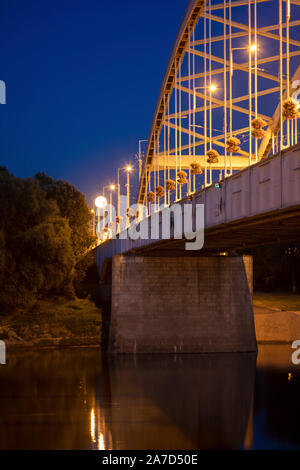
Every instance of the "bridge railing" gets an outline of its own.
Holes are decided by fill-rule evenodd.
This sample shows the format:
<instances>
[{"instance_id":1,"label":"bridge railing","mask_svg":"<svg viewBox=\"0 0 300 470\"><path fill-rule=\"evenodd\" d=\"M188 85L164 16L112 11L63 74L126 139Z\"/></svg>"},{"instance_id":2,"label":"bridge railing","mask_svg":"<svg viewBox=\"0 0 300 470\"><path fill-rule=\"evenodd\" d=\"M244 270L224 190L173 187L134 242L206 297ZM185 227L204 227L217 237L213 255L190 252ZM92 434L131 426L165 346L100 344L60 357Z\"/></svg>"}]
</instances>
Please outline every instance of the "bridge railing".
<instances>
[{"instance_id":1,"label":"bridge railing","mask_svg":"<svg viewBox=\"0 0 300 470\"><path fill-rule=\"evenodd\" d=\"M213 185L200 192L181 200L177 203L182 206L189 204L193 207L192 213L193 217L192 230L196 231L195 217L197 205L203 207L204 229L208 229L241 220L250 219L272 213L280 212L284 209L289 209L300 205L300 144L262 161L221 182L220 187ZM132 227L125 230L113 239L107 240L96 249L97 265L99 270L105 260L115 255L137 250L147 246L158 244L163 240L162 210L142 221L132 223ZM138 232L142 223L146 224L149 237L144 239L140 237L133 239L130 235L130 229L135 228ZM186 228L182 214L182 233L175 236L175 228L173 223L170 232L170 239L177 238L183 238ZM155 237L151 236L153 217L158 218L158 225L155 230Z\"/></svg>"}]
</instances>

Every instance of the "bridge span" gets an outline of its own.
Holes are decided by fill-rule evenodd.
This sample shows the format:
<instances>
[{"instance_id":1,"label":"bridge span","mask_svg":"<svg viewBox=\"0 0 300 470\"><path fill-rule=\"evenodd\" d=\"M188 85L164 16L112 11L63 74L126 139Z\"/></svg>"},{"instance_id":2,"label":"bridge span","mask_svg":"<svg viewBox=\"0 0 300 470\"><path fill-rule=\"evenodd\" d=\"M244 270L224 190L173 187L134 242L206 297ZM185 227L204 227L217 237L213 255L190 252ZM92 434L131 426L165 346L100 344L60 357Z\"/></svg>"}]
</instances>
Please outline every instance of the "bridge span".
<instances>
[{"instance_id":1,"label":"bridge span","mask_svg":"<svg viewBox=\"0 0 300 470\"><path fill-rule=\"evenodd\" d=\"M134 212L130 207L130 166L127 167L127 209L120 214L120 190L119 171L117 189L118 199L116 220L109 220L118 235L113 236L113 228L104 226L99 234L100 244L96 249L96 260L101 281L101 289L106 292L108 346L112 353L183 352L221 352L252 351L256 349L252 302L252 258L246 254L250 248L273 243L288 242L300 239L300 147L298 142L300 111L300 43L299 39L300 15L300 0L190 0L173 46L159 93L144 156L139 153L139 188ZM165 220L172 209L174 214L170 224L170 236L166 237ZM174 212L180 208L180 224ZM191 235L198 241L192 244Z\"/></svg>"},{"instance_id":2,"label":"bridge span","mask_svg":"<svg viewBox=\"0 0 300 470\"><path fill-rule=\"evenodd\" d=\"M126 229L122 234L107 240L96 249L96 259L100 274L108 262L115 255L127 254L181 256L200 256L211 253L217 254L223 252L234 253L241 250L268 244L289 242L300 239L300 144L246 168L218 183L178 201L179 205L192 204L193 219L197 216L195 209L197 204L203 204L204 230L204 243L200 250L186 250L185 245L187 241L184 236L184 220L182 216L182 232L174 239L174 226L169 240L163 239L162 226L162 213L165 207L147 218L147 239L140 238L133 240L128 233L130 228ZM157 239L151 236L151 220L160 217L159 224L159 230L156 234ZM138 233L140 221L136 220L132 222L135 226ZM196 223L194 219L192 228L195 232Z\"/></svg>"},{"instance_id":3,"label":"bridge span","mask_svg":"<svg viewBox=\"0 0 300 470\"><path fill-rule=\"evenodd\" d=\"M251 257L237 256L241 252L258 245L300 240L300 144L251 166L221 182L220 187L212 186L179 201L181 205L192 204L194 218L197 203L204 206L204 242L202 250L185 250L185 237L174 239L174 226L169 241L162 238L162 211L153 215L160 216L160 228L157 239L142 239L132 240L128 234L129 228L122 234L101 244L96 251L96 259L102 281L112 285L112 307L110 348L117 352L176 352L253 350L255 346L252 304L252 266ZM151 234L151 216L146 220ZM138 230L139 222L135 221Z\"/></svg>"}]
</instances>

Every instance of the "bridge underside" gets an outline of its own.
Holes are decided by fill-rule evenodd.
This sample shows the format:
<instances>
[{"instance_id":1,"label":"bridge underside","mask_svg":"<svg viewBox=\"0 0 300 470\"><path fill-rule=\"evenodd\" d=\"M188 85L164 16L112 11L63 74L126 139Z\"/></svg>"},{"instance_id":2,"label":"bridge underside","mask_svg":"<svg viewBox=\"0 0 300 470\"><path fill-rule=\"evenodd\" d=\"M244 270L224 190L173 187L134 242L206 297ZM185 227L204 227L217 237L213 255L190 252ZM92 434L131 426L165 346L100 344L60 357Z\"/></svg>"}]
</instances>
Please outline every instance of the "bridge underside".
<instances>
[{"instance_id":1,"label":"bridge underside","mask_svg":"<svg viewBox=\"0 0 300 470\"><path fill-rule=\"evenodd\" d=\"M109 350L113 353L184 352L225 352L252 351L256 348L252 304L252 264L244 254L253 247L281 243L292 243L300 240L300 195L299 191L300 159L299 145L256 164L232 176L217 186L212 186L178 201L182 211L187 204L194 210L192 218L194 230L198 227L197 235L202 233L197 222L197 208L202 205L204 218L204 247L200 250L186 250L185 239L174 239L176 220L170 226L170 240L163 239L163 210L157 213L159 228L155 237L150 233L152 217L145 218L148 229L148 239L132 238L125 232L126 237L119 236L103 243L96 252L97 265L103 282L111 279L111 298L110 302L111 318L109 329ZM141 230L141 223L137 221L135 229ZM180 234L185 233L181 227Z\"/></svg>"},{"instance_id":2,"label":"bridge underside","mask_svg":"<svg viewBox=\"0 0 300 470\"><path fill-rule=\"evenodd\" d=\"M230 352L255 351L256 347L252 303L252 257L237 255L253 247L273 243L293 242L299 240L300 210L299 206L241 220L205 230L205 241L203 249L199 251L185 251L185 240L164 240L133 250L126 254L114 256L103 265L102 278L111 283L111 295L109 302L108 349L110 353L153 353ZM221 253L229 256L217 256Z\"/></svg>"},{"instance_id":3,"label":"bridge underside","mask_svg":"<svg viewBox=\"0 0 300 470\"><path fill-rule=\"evenodd\" d=\"M283 243L300 242L300 205L287 209L277 210L270 213L220 225L216 227L205 229L204 245L201 251L186 251L185 246L186 240L161 240L155 243L134 250L135 253L145 256L204 256L208 254L217 254L221 252L227 252L232 255L238 252L243 252L255 247Z\"/></svg>"}]
</instances>

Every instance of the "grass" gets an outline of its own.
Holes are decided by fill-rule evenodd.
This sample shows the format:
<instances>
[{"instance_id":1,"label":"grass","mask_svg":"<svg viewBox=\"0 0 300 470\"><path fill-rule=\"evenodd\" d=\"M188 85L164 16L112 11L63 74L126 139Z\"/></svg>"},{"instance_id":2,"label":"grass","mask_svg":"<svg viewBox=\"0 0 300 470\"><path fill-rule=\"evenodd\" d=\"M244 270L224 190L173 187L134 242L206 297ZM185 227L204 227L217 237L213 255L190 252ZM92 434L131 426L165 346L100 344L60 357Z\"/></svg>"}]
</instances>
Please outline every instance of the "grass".
<instances>
[{"instance_id":1,"label":"grass","mask_svg":"<svg viewBox=\"0 0 300 470\"><path fill-rule=\"evenodd\" d=\"M279 311L300 311L300 295L296 294L288 293L272 293L254 292L253 301L254 306L258 307L271 309Z\"/></svg>"},{"instance_id":2,"label":"grass","mask_svg":"<svg viewBox=\"0 0 300 470\"><path fill-rule=\"evenodd\" d=\"M101 318L101 310L97 308L93 302L87 299L79 299L71 301L60 300L40 301L27 311L17 311L12 314L0 316L0 340L4 340L8 346L45 347L88 346L100 345L102 319ZM254 307L258 307L276 311L300 311L300 295L285 293L270 293L254 292Z\"/></svg>"},{"instance_id":3,"label":"grass","mask_svg":"<svg viewBox=\"0 0 300 470\"><path fill-rule=\"evenodd\" d=\"M73 301L54 300L52 301L40 301L28 311L19 311L12 314L0 317L0 338L6 341L7 345L17 345L42 347L49 346L83 346L100 345L101 327L101 310L97 308L93 302L87 299L77 299Z\"/></svg>"}]
</instances>

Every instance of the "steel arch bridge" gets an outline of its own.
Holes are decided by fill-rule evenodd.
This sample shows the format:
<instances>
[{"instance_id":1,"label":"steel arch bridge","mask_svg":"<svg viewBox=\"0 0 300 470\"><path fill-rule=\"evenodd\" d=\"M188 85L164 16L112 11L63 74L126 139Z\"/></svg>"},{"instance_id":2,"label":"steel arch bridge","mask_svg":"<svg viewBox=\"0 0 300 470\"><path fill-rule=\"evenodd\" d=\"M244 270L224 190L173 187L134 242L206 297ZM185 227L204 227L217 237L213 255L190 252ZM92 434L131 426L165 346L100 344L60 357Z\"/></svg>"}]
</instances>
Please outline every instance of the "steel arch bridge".
<instances>
[{"instance_id":1,"label":"steel arch bridge","mask_svg":"<svg viewBox=\"0 0 300 470\"><path fill-rule=\"evenodd\" d=\"M165 72L154 114L144 160L140 170L140 182L137 202L146 207L149 214L200 190L286 148L298 144L297 120L300 116L297 96L300 91L300 0L190 0L178 32Z\"/></svg>"},{"instance_id":2,"label":"steel arch bridge","mask_svg":"<svg viewBox=\"0 0 300 470\"><path fill-rule=\"evenodd\" d=\"M256 246L300 240L300 148L297 125L300 114L298 96L300 92L300 0L206 0L190 0L173 47L161 87L153 119L144 160L140 159L140 182L136 208L129 214L129 167L127 175L127 204L126 227L117 221L117 233L111 232L96 249L95 256L104 302L110 309L107 324L108 351L112 353L242 352L256 351L252 301L252 258L238 254ZM169 214L179 208L179 230L174 221L168 218L168 233L164 233L164 216ZM197 241L192 247L186 241L193 238ZM186 208L190 208L189 217L184 218ZM118 177L118 197L120 188Z\"/></svg>"}]
</instances>

